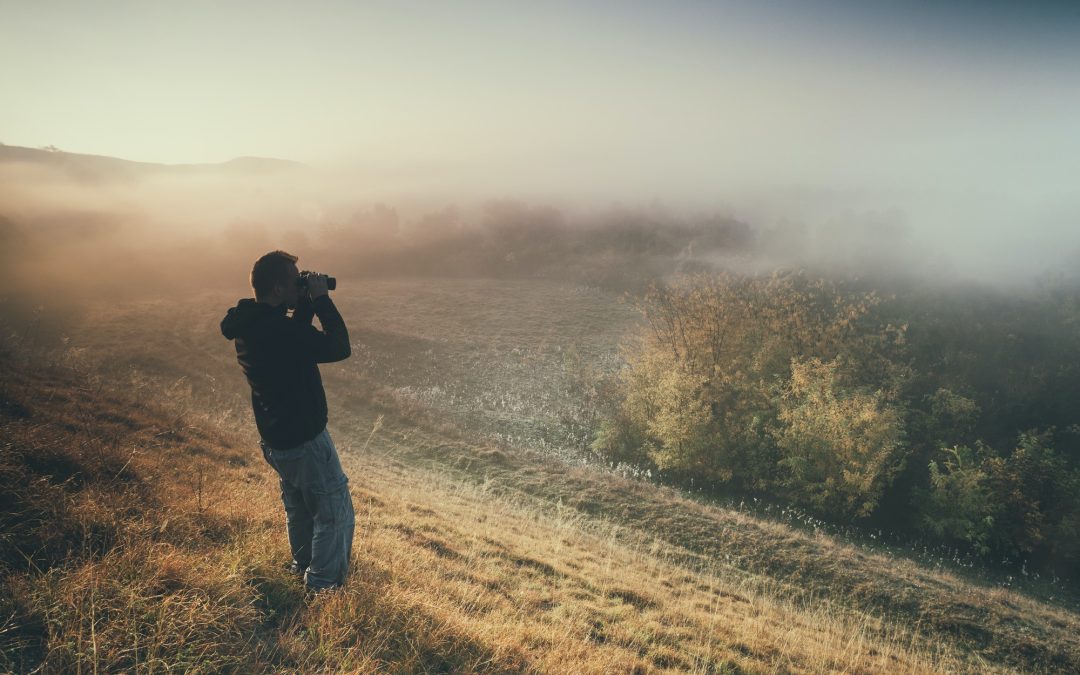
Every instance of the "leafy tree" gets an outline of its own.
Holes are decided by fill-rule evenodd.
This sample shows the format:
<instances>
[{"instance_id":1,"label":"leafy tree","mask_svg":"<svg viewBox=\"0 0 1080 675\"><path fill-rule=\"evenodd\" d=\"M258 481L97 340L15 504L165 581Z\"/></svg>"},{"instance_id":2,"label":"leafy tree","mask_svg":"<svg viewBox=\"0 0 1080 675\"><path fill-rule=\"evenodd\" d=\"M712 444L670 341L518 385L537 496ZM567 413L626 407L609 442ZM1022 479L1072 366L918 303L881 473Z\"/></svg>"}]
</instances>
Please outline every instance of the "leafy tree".
<instances>
[{"instance_id":1,"label":"leafy tree","mask_svg":"<svg viewBox=\"0 0 1080 675\"><path fill-rule=\"evenodd\" d=\"M791 466L780 464L785 449L778 446L776 438L794 439L777 430L787 423L779 418L781 390L792 378L792 364L808 354L832 361L843 355L854 379L874 380L881 400L893 400L902 374L886 353L902 343L903 328L863 326L874 321L868 312L881 300L875 295L800 273L778 273L767 276L706 275L684 278L668 286L653 285L640 304L650 328L629 355L622 380L622 405L619 415L610 417L593 447L614 455L614 439L643 438L642 456L656 467L715 483L732 481L739 487L760 490L775 488L782 473L791 481ZM620 423L633 428L615 434L614 430Z\"/></svg>"},{"instance_id":2,"label":"leafy tree","mask_svg":"<svg viewBox=\"0 0 1080 675\"><path fill-rule=\"evenodd\" d=\"M979 289L938 289L899 284L897 296L881 296L863 282L831 280L799 272L779 272L769 275L712 274L687 277L650 288L639 301L647 326L637 343L628 347L613 399L598 424L592 448L607 458L661 468L669 477L731 490L764 493L808 507L822 517L925 532L935 539L1071 575L1080 572L1080 430L1074 403L1080 395L1080 284L1014 297Z\"/></svg>"}]
</instances>

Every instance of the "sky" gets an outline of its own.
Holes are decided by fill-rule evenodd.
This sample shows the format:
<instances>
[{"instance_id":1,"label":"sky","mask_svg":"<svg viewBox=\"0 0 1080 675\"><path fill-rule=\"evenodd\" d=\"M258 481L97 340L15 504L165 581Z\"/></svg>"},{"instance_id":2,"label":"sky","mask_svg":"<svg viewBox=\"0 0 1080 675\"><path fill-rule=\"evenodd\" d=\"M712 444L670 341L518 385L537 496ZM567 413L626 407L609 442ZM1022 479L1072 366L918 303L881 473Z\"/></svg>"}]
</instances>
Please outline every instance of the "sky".
<instances>
[{"instance_id":1,"label":"sky","mask_svg":"<svg viewBox=\"0 0 1080 675\"><path fill-rule=\"evenodd\" d=\"M1025 216L1042 219L1047 238L1076 226L1080 207L1075 187L1080 161L1080 2L972 0L675 1L479 2L32 2L0 0L0 142L167 163L217 162L244 155L280 157L319 166L345 167L407 183L416 191L545 197L658 200L696 205L767 205L763 217L824 217L840 209L900 208L921 228L954 227L966 234Z\"/></svg>"}]
</instances>

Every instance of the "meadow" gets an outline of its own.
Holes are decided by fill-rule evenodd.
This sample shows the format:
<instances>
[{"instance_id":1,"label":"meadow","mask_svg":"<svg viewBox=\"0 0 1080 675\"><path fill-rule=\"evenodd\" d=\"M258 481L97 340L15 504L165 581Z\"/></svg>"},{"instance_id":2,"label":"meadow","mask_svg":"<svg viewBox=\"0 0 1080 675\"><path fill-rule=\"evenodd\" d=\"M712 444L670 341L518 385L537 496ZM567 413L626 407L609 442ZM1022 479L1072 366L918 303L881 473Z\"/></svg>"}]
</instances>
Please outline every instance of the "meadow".
<instances>
[{"instance_id":1,"label":"meadow","mask_svg":"<svg viewBox=\"0 0 1080 675\"><path fill-rule=\"evenodd\" d=\"M932 564L834 533L803 515L777 519L624 476L588 457L586 432L597 416L588 384L619 367L621 346L640 324L641 316L616 293L559 280L425 279L344 279L334 298L350 326L353 359L321 368L330 404L331 429L352 483L358 521L354 571L344 593L307 603L283 568L287 552L272 473L258 454L246 383L216 325L237 296L219 291L155 300L92 303L72 312L42 307L4 322L3 434L7 545L21 553L4 559L3 666L11 670L340 670L590 672L1060 672L1080 668L1079 619L1067 588L1010 589L942 563Z\"/></svg>"}]
</instances>

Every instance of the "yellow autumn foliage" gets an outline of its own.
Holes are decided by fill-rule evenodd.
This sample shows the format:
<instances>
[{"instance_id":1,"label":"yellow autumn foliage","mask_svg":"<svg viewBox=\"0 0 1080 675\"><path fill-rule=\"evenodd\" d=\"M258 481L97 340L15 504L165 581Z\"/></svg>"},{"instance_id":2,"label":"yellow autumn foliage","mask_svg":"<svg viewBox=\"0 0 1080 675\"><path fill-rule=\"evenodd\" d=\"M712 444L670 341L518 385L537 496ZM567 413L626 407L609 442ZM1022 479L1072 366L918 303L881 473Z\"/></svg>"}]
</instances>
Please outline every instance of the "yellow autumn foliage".
<instances>
[{"instance_id":1,"label":"yellow autumn foliage","mask_svg":"<svg viewBox=\"0 0 1080 675\"><path fill-rule=\"evenodd\" d=\"M807 503L822 511L847 516L868 516L900 465L903 434L903 418L898 408L888 403L883 392L844 386L843 359L827 361L813 357L806 359L792 359L791 376L780 398L778 419L780 423L772 432L784 456L779 463L785 470L778 481L784 492L798 501Z\"/></svg>"},{"instance_id":2,"label":"yellow autumn foliage","mask_svg":"<svg viewBox=\"0 0 1080 675\"><path fill-rule=\"evenodd\" d=\"M905 329L876 323L870 312L881 300L875 295L804 274L779 272L767 276L705 275L685 278L665 286L653 286L640 303L648 327L636 346L628 349L621 384L621 409L604 424L593 449L612 458L635 460L700 483L780 493L802 504L844 516L867 516L895 471L903 425L895 394L905 374L888 352L902 343ZM636 442L636 453L626 449Z\"/></svg>"}]
</instances>

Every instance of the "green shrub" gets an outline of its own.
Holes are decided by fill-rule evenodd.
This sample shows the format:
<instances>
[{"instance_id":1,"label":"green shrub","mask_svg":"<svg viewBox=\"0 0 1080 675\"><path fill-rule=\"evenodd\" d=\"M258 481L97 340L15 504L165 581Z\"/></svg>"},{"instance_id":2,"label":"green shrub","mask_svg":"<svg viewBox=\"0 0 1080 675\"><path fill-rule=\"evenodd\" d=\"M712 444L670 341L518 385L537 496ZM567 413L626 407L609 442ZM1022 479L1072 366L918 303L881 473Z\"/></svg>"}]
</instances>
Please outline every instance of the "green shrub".
<instances>
[{"instance_id":1,"label":"green shrub","mask_svg":"<svg viewBox=\"0 0 1080 675\"><path fill-rule=\"evenodd\" d=\"M959 446L942 450L945 456L941 463L930 462L930 488L916 492L923 522L934 535L948 541L965 541L985 553L989 552L1015 559L1030 559L1037 567L1049 567L1071 574L1080 558L1077 527L1080 520L1080 472L1050 447L1053 437L1050 432L1038 433L1033 431L1020 434L1016 448L1006 454L998 453L984 443L976 443L974 448Z\"/></svg>"},{"instance_id":2,"label":"green shrub","mask_svg":"<svg viewBox=\"0 0 1080 675\"><path fill-rule=\"evenodd\" d=\"M940 464L935 460L929 463L930 488L917 492L918 504L924 525L935 538L947 541L964 541L983 553L989 552L995 524L995 506L986 471L983 466L987 451L985 446L980 445L973 449L963 446L942 449L946 457Z\"/></svg>"},{"instance_id":3,"label":"green shrub","mask_svg":"<svg viewBox=\"0 0 1080 675\"><path fill-rule=\"evenodd\" d=\"M777 491L797 503L846 519L870 515L902 463L903 418L897 406L889 404L883 392L860 387L845 386L842 359L824 362L817 358L792 359L790 378L779 401L778 426L771 431L782 454L779 464L784 470L778 480Z\"/></svg>"}]
</instances>

